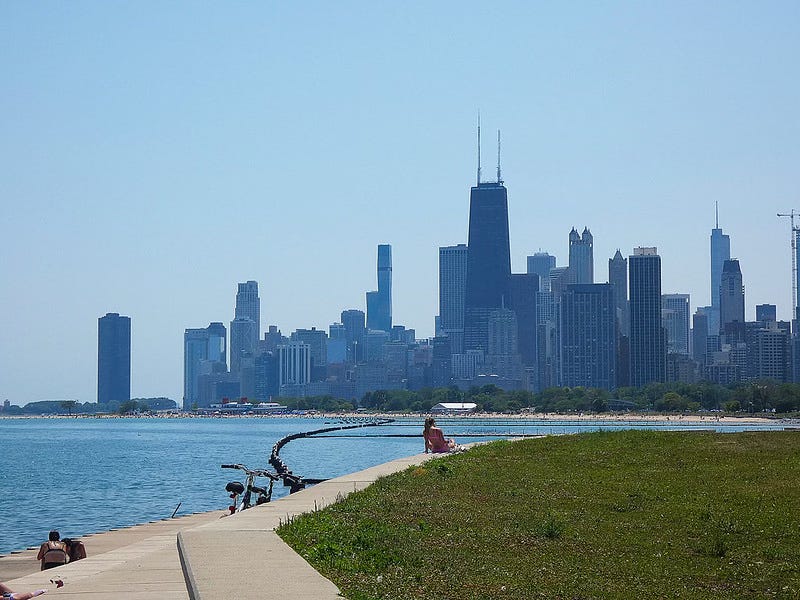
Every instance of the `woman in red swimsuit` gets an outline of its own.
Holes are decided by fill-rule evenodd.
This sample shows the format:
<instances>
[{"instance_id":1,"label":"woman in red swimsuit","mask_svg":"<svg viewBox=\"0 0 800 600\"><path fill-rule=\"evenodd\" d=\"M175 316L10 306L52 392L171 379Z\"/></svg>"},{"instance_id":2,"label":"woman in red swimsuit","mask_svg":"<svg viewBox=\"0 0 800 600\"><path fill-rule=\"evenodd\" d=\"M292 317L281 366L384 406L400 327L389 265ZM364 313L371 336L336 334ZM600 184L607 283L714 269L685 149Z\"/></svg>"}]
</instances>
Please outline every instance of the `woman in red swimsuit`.
<instances>
[{"instance_id":1,"label":"woman in red swimsuit","mask_svg":"<svg viewBox=\"0 0 800 600\"><path fill-rule=\"evenodd\" d=\"M435 426L435 419L428 417L425 421L423 435L425 442L425 453L431 452L436 453L444 453L452 451L456 446L454 439L445 439L444 435L441 429Z\"/></svg>"}]
</instances>

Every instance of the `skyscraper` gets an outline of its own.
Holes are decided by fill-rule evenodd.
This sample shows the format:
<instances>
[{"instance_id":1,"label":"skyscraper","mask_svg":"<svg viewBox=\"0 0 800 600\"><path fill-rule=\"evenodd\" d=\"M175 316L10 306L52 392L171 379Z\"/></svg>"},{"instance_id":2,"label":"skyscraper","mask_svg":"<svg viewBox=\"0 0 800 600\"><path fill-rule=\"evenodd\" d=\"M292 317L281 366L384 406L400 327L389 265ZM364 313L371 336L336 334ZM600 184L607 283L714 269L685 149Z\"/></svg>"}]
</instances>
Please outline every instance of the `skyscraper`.
<instances>
[{"instance_id":1,"label":"skyscraper","mask_svg":"<svg viewBox=\"0 0 800 600\"><path fill-rule=\"evenodd\" d=\"M708 312L711 307L699 307L693 316L692 337L692 355L694 359L702 364L706 362L706 356L708 341Z\"/></svg>"},{"instance_id":2,"label":"skyscraper","mask_svg":"<svg viewBox=\"0 0 800 600\"><path fill-rule=\"evenodd\" d=\"M663 294L662 299L662 322L667 338L667 353L689 355L689 349L690 294Z\"/></svg>"},{"instance_id":3,"label":"skyscraper","mask_svg":"<svg viewBox=\"0 0 800 600\"><path fill-rule=\"evenodd\" d=\"M527 256L527 274L536 274L539 278L539 291L550 291L550 270L556 267L556 257L546 252L540 251L531 256Z\"/></svg>"},{"instance_id":4,"label":"skyscraper","mask_svg":"<svg viewBox=\"0 0 800 600\"><path fill-rule=\"evenodd\" d=\"M630 301L630 384L635 387L640 387L653 382L664 382L666 373L665 368L666 350L665 337L661 320L661 262L656 247L634 248L634 254L629 257Z\"/></svg>"},{"instance_id":5,"label":"skyscraper","mask_svg":"<svg viewBox=\"0 0 800 600\"><path fill-rule=\"evenodd\" d=\"M533 273L525 274L512 274L510 280L510 299L509 306L516 314L518 331L517 335L518 351L521 356L522 362L525 367L535 367L537 363L537 300L539 281L539 277Z\"/></svg>"},{"instance_id":6,"label":"skyscraper","mask_svg":"<svg viewBox=\"0 0 800 600\"><path fill-rule=\"evenodd\" d=\"M236 296L234 320L230 322L230 373L240 373L242 357L251 357L255 355L260 335L260 299L258 295L258 285L256 281L248 281L244 283L238 283L238 290Z\"/></svg>"},{"instance_id":7,"label":"skyscraper","mask_svg":"<svg viewBox=\"0 0 800 600\"><path fill-rule=\"evenodd\" d=\"M189 408L192 404L201 402L201 393L199 383L200 374L223 373L227 372L226 353L226 342L227 334L226 329L221 322L213 322L206 328L186 329L184 336L184 408Z\"/></svg>"},{"instance_id":8,"label":"skyscraper","mask_svg":"<svg viewBox=\"0 0 800 600\"><path fill-rule=\"evenodd\" d=\"M465 350L478 349L488 350L488 322L490 313L508 304L511 269L508 215L507 191L502 181L492 182L481 182L479 176L477 185L471 188L468 240L468 252L465 303L464 330L464 346Z\"/></svg>"},{"instance_id":9,"label":"skyscraper","mask_svg":"<svg viewBox=\"0 0 800 600\"><path fill-rule=\"evenodd\" d=\"M711 310L708 315L709 319L709 335L719 335L721 323L720 316L720 288L724 262L730 259L730 239L729 235L724 234L718 223L718 209L715 210L716 220L716 225L712 230L710 240L711 262Z\"/></svg>"},{"instance_id":10,"label":"skyscraper","mask_svg":"<svg viewBox=\"0 0 800 600\"><path fill-rule=\"evenodd\" d=\"M107 313L104 317L98 318L98 376L97 399L98 403L103 404L113 401L123 401L130 400L131 342L131 325L130 318L126 316L121 316L117 313Z\"/></svg>"},{"instance_id":11,"label":"skyscraper","mask_svg":"<svg viewBox=\"0 0 800 600\"><path fill-rule=\"evenodd\" d=\"M614 290L612 284L570 284L561 296L560 305L561 378L563 386L579 386L599 388L611 390L616 388L617 339L614 296Z\"/></svg>"},{"instance_id":12,"label":"skyscraper","mask_svg":"<svg viewBox=\"0 0 800 600\"><path fill-rule=\"evenodd\" d=\"M450 338L449 348L452 353L461 353L463 349L464 323L464 306L465 296L468 253L466 244L439 248L439 326L441 331Z\"/></svg>"},{"instance_id":13,"label":"skyscraper","mask_svg":"<svg viewBox=\"0 0 800 600\"><path fill-rule=\"evenodd\" d=\"M627 260L622 255L618 248L613 258L609 259L608 264L608 281L614 289L614 297L617 322L620 336L629 336L628 299L628 277Z\"/></svg>"},{"instance_id":14,"label":"skyscraper","mask_svg":"<svg viewBox=\"0 0 800 600\"><path fill-rule=\"evenodd\" d=\"M258 283L255 281L248 281L244 283L238 283L234 318L248 318L255 323L256 327L255 335L256 339L260 339L260 299L258 293Z\"/></svg>"},{"instance_id":15,"label":"skyscraper","mask_svg":"<svg viewBox=\"0 0 800 600\"><path fill-rule=\"evenodd\" d=\"M392 327L392 261L391 246L387 244L378 245L377 268L378 291L367 292L366 298L367 310L367 328L389 332Z\"/></svg>"},{"instance_id":16,"label":"skyscraper","mask_svg":"<svg viewBox=\"0 0 800 600\"><path fill-rule=\"evenodd\" d=\"M363 346L366 332L365 315L363 311L356 309L343 310L339 317L345 329L347 344L348 361L356 362L362 359L363 353Z\"/></svg>"},{"instance_id":17,"label":"skyscraper","mask_svg":"<svg viewBox=\"0 0 800 600\"><path fill-rule=\"evenodd\" d=\"M569 267L572 274L573 282L579 284L593 284L593 237L590 231L586 227L581 236L574 227L569 234Z\"/></svg>"},{"instance_id":18,"label":"skyscraper","mask_svg":"<svg viewBox=\"0 0 800 600\"><path fill-rule=\"evenodd\" d=\"M741 270L738 259L724 261L720 282L720 298L719 302L720 314L720 326L723 333L725 328L731 324L737 322L741 324L745 323L745 296Z\"/></svg>"}]
</instances>

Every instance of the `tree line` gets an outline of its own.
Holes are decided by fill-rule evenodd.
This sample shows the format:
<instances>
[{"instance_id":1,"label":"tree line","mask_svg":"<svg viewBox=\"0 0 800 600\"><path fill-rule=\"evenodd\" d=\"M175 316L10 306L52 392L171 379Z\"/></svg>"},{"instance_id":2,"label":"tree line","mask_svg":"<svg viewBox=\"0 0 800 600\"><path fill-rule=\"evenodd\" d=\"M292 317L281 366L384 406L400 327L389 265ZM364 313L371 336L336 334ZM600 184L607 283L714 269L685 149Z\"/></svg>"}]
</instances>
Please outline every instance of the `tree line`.
<instances>
[{"instance_id":1,"label":"tree line","mask_svg":"<svg viewBox=\"0 0 800 600\"><path fill-rule=\"evenodd\" d=\"M650 411L672 413L693 413L703 411L720 411L730 413L775 413L786 414L800 412L800 384L780 383L767 380L726 386L705 382L692 384L684 383L655 383L639 388L627 387L611 392L602 389L579 387L561 387L549 388L537 393L525 391L505 391L493 385L474 387L463 391L454 386L443 388L427 388L419 391L397 390L379 390L365 393L358 404L324 396L280 399L292 410L316 410L331 412L352 410L358 407L377 412L426 412L439 403L465 402L476 403L478 412L512 413L527 412L570 413L587 412L600 413L618 411Z\"/></svg>"}]
</instances>

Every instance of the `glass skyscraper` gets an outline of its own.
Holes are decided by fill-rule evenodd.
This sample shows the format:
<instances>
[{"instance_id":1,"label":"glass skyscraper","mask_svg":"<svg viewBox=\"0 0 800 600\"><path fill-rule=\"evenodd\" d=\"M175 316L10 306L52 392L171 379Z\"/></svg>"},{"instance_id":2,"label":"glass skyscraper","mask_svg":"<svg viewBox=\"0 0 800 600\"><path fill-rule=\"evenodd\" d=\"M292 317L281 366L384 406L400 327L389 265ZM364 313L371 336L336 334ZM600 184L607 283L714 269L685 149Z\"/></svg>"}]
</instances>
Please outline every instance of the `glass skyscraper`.
<instances>
[{"instance_id":1,"label":"glass skyscraper","mask_svg":"<svg viewBox=\"0 0 800 600\"><path fill-rule=\"evenodd\" d=\"M730 236L723 233L722 229L719 227L717 218L716 226L712 230L710 240L711 262L711 310L708 315L709 335L719 335L721 323L720 316L720 287L724 263L731 258L730 249Z\"/></svg>"},{"instance_id":2,"label":"glass skyscraper","mask_svg":"<svg viewBox=\"0 0 800 600\"><path fill-rule=\"evenodd\" d=\"M116 313L107 313L104 317L98 318L98 372L97 399L98 403L103 404L113 401L123 401L130 400L131 341L131 325L130 318Z\"/></svg>"},{"instance_id":3,"label":"glass skyscraper","mask_svg":"<svg viewBox=\"0 0 800 600\"><path fill-rule=\"evenodd\" d=\"M368 329L390 332L392 328L392 260L391 245L381 243L378 247L377 266L377 275L378 287L377 291L367 292L366 299L367 308L366 323Z\"/></svg>"},{"instance_id":4,"label":"glass skyscraper","mask_svg":"<svg viewBox=\"0 0 800 600\"><path fill-rule=\"evenodd\" d=\"M490 313L510 303L510 276L511 272L507 191L502 182L480 182L470 190L470 204L464 326L464 350L481 349L488 350L488 322Z\"/></svg>"},{"instance_id":5,"label":"glass skyscraper","mask_svg":"<svg viewBox=\"0 0 800 600\"><path fill-rule=\"evenodd\" d=\"M455 353L461 353L463 349L465 295L468 253L466 244L439 248L439 325L441 332L450 339L450 352Z\"/></svg>"}]
</instances>

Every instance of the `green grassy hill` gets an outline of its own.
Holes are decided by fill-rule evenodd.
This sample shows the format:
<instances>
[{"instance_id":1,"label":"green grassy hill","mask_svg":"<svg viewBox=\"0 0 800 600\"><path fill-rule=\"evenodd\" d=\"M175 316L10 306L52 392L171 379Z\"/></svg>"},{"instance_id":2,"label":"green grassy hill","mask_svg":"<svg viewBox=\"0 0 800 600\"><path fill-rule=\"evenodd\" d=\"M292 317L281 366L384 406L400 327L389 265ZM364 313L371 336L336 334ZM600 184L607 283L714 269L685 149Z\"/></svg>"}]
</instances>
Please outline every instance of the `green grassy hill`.
<instances>
[{"instance_id":1,"label":"green grassy hill","mask_svg":"<svg viewBox=\"0 0 800 600\"><path fill-rule=\"evenodd\" d=\"M387 477L325 510L304 516L279 530L280 535L319 570L338 585L348 600L420 598L450 599L615 598L800 598L800 432L755 432L731 434L624 431L492 443Z\"/></svg>"}]
</instances>

